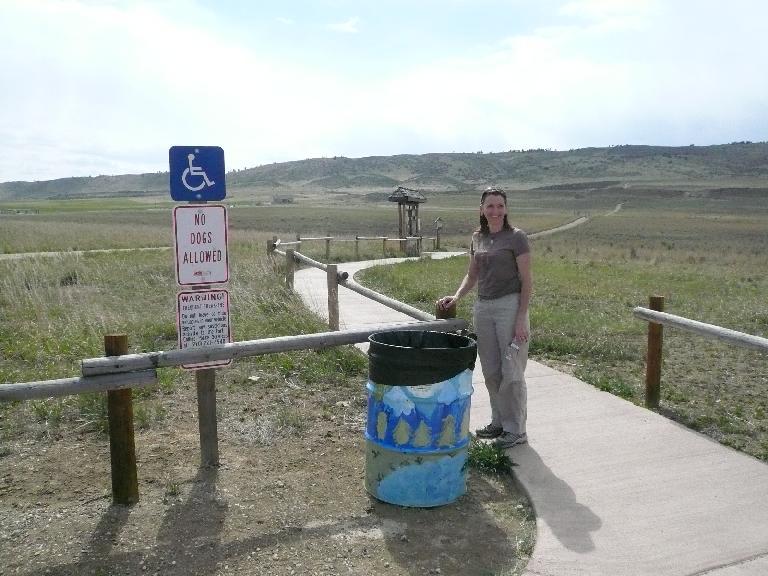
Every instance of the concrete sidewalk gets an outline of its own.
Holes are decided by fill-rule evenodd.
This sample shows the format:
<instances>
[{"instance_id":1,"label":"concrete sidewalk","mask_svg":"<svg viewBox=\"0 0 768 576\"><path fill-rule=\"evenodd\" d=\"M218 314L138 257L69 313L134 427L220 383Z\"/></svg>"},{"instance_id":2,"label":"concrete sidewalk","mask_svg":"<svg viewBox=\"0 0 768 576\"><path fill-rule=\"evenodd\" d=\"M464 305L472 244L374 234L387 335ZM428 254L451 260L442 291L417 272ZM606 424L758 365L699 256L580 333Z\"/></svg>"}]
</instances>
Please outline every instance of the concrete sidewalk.
<instances>
[{"instance_id":1,"label":"concrete sidewalk","mask_svg":"<svg viewBox=\"0 0 768 576\"><path fill-rule=\"evenodd\" d=\"M508 450L516 465L514 473L529 496L537 516L537 542L525 574L551 576L576 575L592 576L661 575L690 576L768 576L768 465L719 444L665 418L532 360L528 364L528 444ZM413 319L340 287L340 322L342 329ZM294 286L311 308L327 318L326 273L313 268L297 271ZM490 409L478 362L474 375L475 391L472 398L471 429L490 422ZM339 264L339 270L353 273L374 263L368 262Z\"/></svg>"}]
</instances>

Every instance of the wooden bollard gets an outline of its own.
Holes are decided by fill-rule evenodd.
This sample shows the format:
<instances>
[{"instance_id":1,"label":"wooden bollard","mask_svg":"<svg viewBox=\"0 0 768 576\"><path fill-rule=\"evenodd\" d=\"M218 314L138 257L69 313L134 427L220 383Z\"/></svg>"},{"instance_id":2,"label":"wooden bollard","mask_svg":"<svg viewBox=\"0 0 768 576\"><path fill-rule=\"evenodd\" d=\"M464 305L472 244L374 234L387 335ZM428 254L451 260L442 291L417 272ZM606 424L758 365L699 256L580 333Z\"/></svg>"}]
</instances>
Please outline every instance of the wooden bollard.
<instances>
[{"instance_id":1,"label":"wooden bollard","mask_svg":"<svg viewBox=\"0 0 768 576\"><path fill-rule=\"evenodd\" d=\"M454 302L449 308L445 309L441 308L436 302L435 306L435 315L436 319L450 319L456 317L456 303Z\"/></svg>"},{"instance_id":2,"label":"wooden bollard","mask_svg":"<svg viewBox=\"0 0 768 576\"><path fill-rule=\"evenodd\" d=\"M293 288L294 282L294 276L295 262L294 249L286 249L286 263L285 278L286 284L289 288Z\"/></svg>"},{"instance_id":3,"label":"wooden bollard","mask_svg":"<svg viewBox=\"0 0 768 576\"><path fill-rule=\"evenodd\" d=\"M648 337L646 367L646 381L645 404L648 408L655 409L659 407L663 337L663 325L656 323L648 322ZM650 296L649 301L649 309L657 311L664 311L664 296Z\"/></svg>"},{"instance_id":4,"label":"wooden bollard","mask_svg":"<svg viewBox=\"0 0 768 576\"><path fill-rule=\"evenodd\" d=\"M355 240L355 260L358 261L360 260L359 249L359 236L356 235Z\"/></svg>"},{"instance_id":5,"label":"wooden bollard","mask_svg":"<svg viewBox=\"0 0 768 576\"><path fill-rule=\"evenodd\" d=\"M328 309L329 327L331 331L339 331L339 311L338 288L338 266L334 264L329 264L327 267L327 279L328 301Z\"/></svg>"},{"instance_id":6,"label":"wooden bollard","mask_svg":"<svg viewBox=\"0 0 768 576\"><path fill-rule=\"evenodd\" d=\"M325 240L325 255L326 263L330 261L330 244L331 240L330 237L326 237Z\"/></svg>"},{"instance_id":7,"label":"wooden bollard","mask_svg":"<svg viewBox=\"0 0 768 576\"><path fill-rule=\"evenodd\" d=\"M130 505L137 503L139 499L133 421L132 388L116 390L107 390L107 399L113 504ZM106 356L116 356L128 354L128 340L127 335L104 335L104 347Z\"/></svg>"},{"instance_id":8,"label":"wooden bollard","mask_svg":"<svg viewBox=\"0 0 768 576\"><path fill-rule=\"evenodd\" d=\"M276 248L276 246L278 238L277 236L273 235L272 240L268 240L267 243L267 255L272 256Z\"/></svg>"}]
</instances>

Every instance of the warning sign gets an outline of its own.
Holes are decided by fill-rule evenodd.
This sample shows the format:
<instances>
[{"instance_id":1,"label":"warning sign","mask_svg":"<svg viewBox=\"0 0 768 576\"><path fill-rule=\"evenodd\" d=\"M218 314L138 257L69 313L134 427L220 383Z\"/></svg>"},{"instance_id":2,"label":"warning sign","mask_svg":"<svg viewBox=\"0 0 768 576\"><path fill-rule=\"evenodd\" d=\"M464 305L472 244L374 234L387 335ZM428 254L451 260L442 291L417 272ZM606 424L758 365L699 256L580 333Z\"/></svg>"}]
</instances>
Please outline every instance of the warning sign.
<instances>
[{"instance_id":1,"label":"warning sign","mask_svg":"<svg viewBox=\"0 0 768 576\"><path fill-rule=\"evenodd\" d=\"M229 319L229 294L227 290L221 289L208 290L184 291L177 293L177 321L179 349L198 348L224 344L231 342L231 329ZM228 365L232 360L221 360L191 365L183 365L184 368L193 369L204 367Z\"/></svg>"}]
</instances>

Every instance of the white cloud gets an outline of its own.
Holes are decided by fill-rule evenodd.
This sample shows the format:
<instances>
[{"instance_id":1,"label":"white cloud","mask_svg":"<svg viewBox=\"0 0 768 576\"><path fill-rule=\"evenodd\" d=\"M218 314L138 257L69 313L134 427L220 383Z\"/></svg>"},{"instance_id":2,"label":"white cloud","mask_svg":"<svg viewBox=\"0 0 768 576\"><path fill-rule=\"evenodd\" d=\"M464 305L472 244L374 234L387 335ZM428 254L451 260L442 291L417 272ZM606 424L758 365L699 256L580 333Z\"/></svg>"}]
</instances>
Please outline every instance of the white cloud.
<instances>
[{"instance_id":1,"label":"white cloud","mask_svg":"<svg viewBox=\"0 0 768 576\"><path fill-rule=\"evenodd\" d=\"M530 34L505 39L492 51L472 59L453 58L408 71L382 88L377 88L373 107L384 122L412 130L436 149L563 148L630 143L662 144L713 143L743 139L757 139L766 125L765 114L768 77L749 71L750 58L735 61L718 46L692 47L686 52L671 51L686 44L686 37L654 36L654 29L643 19L653 14L648 5L626 1L622 19L603 2L580 2L581 9L592 8L590 22L542 28Z\"/></svg>"},{"instance_id":2,"label":"white cloud","mask_svg":"<svg viewBox=\"0 0 768 576\"><path fill-rule=\"evenodd\" d=\"M324 76L253 53L191 21L180 22L147 6L137 5L124 8L57 3L39 6L40 11L32 15L33 25L47 28L46 43L28 43L23 62L15 59L9 70L7 87L0 95L0 102L9 102L0 113L0 135L14 136L19 148L26 155L24 171L0 157L0 174L18 172L25 178L33 169L42 178L70 174L161 170L167 168L167 148L178 143L228 144L237 166L250 165L262 154L248 154L255 148L272 149L278 157L291 158L290 146L306 126L323 128L327 95L333 90ZM305 101L308 85L321 91L312 99ZM104 156L123 159L104 165ZM18 36L26 36L27 27Z\"/></svg>"},{"instance_id":3,"label":"white cloud","mask_svg":"<svg viewBox=\"0 0 768 576\"><path fill-rule=\"evenodd\" d=\"M329 29L337 32L353 34L357 34L359 31L358 26L360 22L360 18L356 17L351 17L346 20L342 22L334 23L328 25Z\"/></svg>"},{"instance_id":4,"label":"white cloud","mask_svg":"<svg viewBox=\"0 0 768 576\"><path fill-rule=\"evenodd\" d=\"M272 49L270 43L243 44L243 39L189 1L102 4L37 0L0 5L0 64L4 81L0 96L0 181L81 175L166 170L169 145L221 145L225 150L229 169L316 156L384 154L593 146L626 143L711 143L738 140L764 140L768 127L768 76L761 73L768 27L768 9L745 0L750 10L724 12L703 0L704 10L690 15L682 4L582 1L565 4L561 16L536 27L459 54L446 50L441 59L414 58L388 62L387 43L378 51L374 35L365 45L366 52L350 50L343 68L334 58L322 58L322 33L295 54ZM346 31L359 29L359 17L343 22ZM310 48L321 58L304 58Z\"/></svg>"},{"instance_id":5,"label":"white cloud","mask_svg":"<svg viewBox=\"0 0 768 576\"><path fill-rule=\"evenodd\" d=\"M560 13L569 16L576 16L596 21L602 21L606 20L630 22L645 18L655 13L660 5L660 0L575 0L565 3L560 9Z\"/></svg>"}]
</instances>

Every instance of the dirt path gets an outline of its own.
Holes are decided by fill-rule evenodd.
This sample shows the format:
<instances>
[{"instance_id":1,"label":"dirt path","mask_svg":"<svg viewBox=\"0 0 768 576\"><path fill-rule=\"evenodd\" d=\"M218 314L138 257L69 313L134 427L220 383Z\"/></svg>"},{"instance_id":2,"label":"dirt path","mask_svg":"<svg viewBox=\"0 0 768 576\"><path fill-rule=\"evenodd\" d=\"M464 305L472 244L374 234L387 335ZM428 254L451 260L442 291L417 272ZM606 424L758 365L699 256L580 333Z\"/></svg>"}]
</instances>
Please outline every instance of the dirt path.
<instances>
[{"instance_id":1,"label":"dirt path","mask_svg":"<svg viewBox=\"0 0 768 576\"><path fill-rule=\"evenodd\" d=\"M552 228L529 234L529 238L535 239L536 238L548 236L560 232L571 229L584 224L590 221L592 217L582 216L566 224ZM624 203L619 203L610 211L603 215L608 216L618 213L623 207Z\"/></svg>"},{"instance_id":2,"label":"dirt path","mask_svg":"<svg viewBox=\"0 0 768 576\"><path fill-rule=\"evenodd\" d=\"M57 257L63 255L77 255L103 253L115 253L141 251L169 250L173 247L141 247L139 248L113 249L97 249L91 250L69 251L40 252L26 253L16 253L0 254L0 260L14 260L35 257Z\"/></svg>"},{"instance_id":3,"label":"dirt path","mask_svg":"<svg viewBox=\"0 0 768 576\"><path fill-rule=\"evenodd\" d=\"M607 216L613 215L619 212L623 207L626 202L622 202L622 203L617 204L615 208L609 212L604 215Z\"/></svg>"},{"instance_id":4,"label":"dirt path","mask_svg":"<svg viewBox=\"0 0 768 576\"><path fill-rule=\"evenodd\" d=\"M547 236L560 232L571 229L581 225L589 221L591 219L588 217L582 216L566 224L534 233L528 235L529 238L534 239L542 237Z\"/></svg>"}]
</instances>

